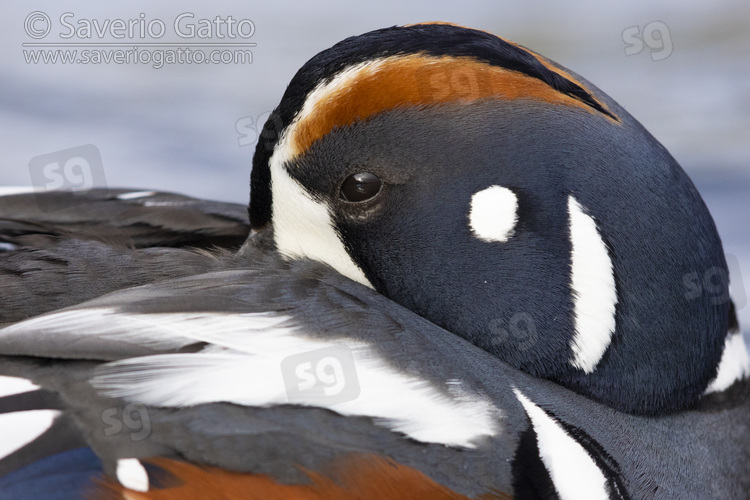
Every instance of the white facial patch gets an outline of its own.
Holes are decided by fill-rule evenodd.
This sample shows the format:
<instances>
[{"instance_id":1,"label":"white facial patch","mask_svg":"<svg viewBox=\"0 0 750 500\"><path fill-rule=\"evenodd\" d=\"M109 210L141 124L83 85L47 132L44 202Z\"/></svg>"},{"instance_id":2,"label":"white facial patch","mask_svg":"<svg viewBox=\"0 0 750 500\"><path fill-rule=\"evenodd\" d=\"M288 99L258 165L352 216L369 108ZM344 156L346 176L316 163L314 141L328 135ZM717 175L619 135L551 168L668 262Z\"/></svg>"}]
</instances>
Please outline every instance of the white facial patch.
<instances>
[{"instance_id":1,"label":"white facial patch","mask_svg":"<svg viewBox=\"0 0 750 500\"><path fill-rule=\"evenodd\" d=\"M575 332L571 345L573 356L571 364L587 373L592 373L610 344L616 325L616 313L617 295L613 267L606 245L598 232L595 220L585 212L572 195L568 199L568 208L570 220L571 262L571 286L574 309L574 318Z\"/></svg>"},{"instance_id":2,"label":"white facial patch","mask_svg":"<svg viewBox=\"0 0 750 500\"><path fill-rule=\"evenodd\" d=\"M531 401L517 388L513 388L514 393L521 403L531 422L536 435L540 458L548 471L555 488L561 500L609 500L606 484L606 478L589 453L574 439L566 432L564 428L543 410Z\"/></svg>"},{"instance_id":3,"label":"white facial patch","mask_svg":"<svg viewBox=\"0 0 750 500\"><path fill-rule=\"evenodd\" d=\"M116 466L116 476L121 485L134 491L145 492L149 491L149 480L147 472L139 460L132 458L126 459L118 459Z\"/></svg>"},{"instance_id":4,"label":"white facial patch","mask_svg":"<svg viewBox=\"0 0 750 500\"><path fill-rule=\"evenodd\" d=\"M488 242L505 242L512 236L518 217L517 213L518 207L517 197L511 190L497 185L493 185L472 195L469 216L470 227L475 236L481 240Z\"/></svg>"},{"instance_id":5,"label":"white facial patch","mask_svg":"<svg viewBox=\"0 0 750 500\"><path fill-rule=\"evenodd\" d=\"M294 138L298 131L299 123L313 114L320 105L325 106L325 101L343 89L347 88L365 72L377 71L384 60L374 60L351 66L343 70L328 82L322 82L308 94L302 107L294 119L284 130L269 161L271 175L272 205L274 237L277 247L281 254L290 259L296 259L306 257L329 265L345 276L366 286L373 288L361 269L352 259L346 250L334 227L329 208L323 203L315 200L286 172L284 165L291 161L299 152L295 150Z\"/></svg>"},{"instance_id":6,"label":"white facial patch","mask_svg":"<svg viewBox=\"0 0 750 500\"><path fill-rule=\"evenodd\" d=\"M742 333L738 332L727 336L722 356L716 377L709 385L704 394L715 392L720 392L728 388L737 381L750 376L750 357Z\"/></svg>"},{"instance_id":7,"label":"white facial patch","mask_svg":"<svg viewBox=\"0 0 750 500\"><path fill-rule=\"evenodd\" d=\"M273 223L274 238L278 251L288 259L308 258L327 264L343 275L368 287L374 288L364 274L361 268L356 264L348 253L335 229L328 207L325 203L313 200L300 184L289 175L274 154L270 161L271 175Z\"/></svg>"},{"instance_id":8,"label":"white facial patch","mask_svg":"<svg viewBox=\"0 0 750 500\"><path fill-rule=\"evenodd\" d=\"M55 419L61 412L57 410L29 410L27 411L15 412L0 414L0 459L1 459L22 448L36 439L47 431L52 425Z\"/></svg>"}]
</instances>

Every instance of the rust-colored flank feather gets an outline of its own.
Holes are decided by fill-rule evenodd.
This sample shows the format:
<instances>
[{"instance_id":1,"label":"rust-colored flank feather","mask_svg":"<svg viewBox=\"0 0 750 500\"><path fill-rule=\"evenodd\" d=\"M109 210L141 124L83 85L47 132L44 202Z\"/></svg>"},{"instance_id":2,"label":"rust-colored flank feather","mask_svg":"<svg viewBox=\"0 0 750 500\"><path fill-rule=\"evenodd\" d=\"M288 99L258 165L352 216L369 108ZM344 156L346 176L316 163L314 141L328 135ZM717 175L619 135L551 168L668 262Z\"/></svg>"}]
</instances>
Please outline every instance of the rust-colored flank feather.
<instances>
[{"instance_id":1,"label":"rust-colored flank feather","mask_svg":"<svg viewBox=\"0 0 750 500\"><path fill-rule=\"evenodd\" d=\"M283 485L264 475L244 474L162 458L153 459L149 462L172 476L161 489L153 488L147 492L139 492L127 489L110 479L99 482L89 496L90 500L122 499L127 500L355 500L407 499L412 500L470 500L465 496L457 493L437 483L418 471L385 458L372 456L359 457L338 461L331 475L335 480L314 472L304 471L310 479L309 485ZM507 500L513 497L500 492L492 492L476 497L477 500Z\"/></svg>"}]
</instances>

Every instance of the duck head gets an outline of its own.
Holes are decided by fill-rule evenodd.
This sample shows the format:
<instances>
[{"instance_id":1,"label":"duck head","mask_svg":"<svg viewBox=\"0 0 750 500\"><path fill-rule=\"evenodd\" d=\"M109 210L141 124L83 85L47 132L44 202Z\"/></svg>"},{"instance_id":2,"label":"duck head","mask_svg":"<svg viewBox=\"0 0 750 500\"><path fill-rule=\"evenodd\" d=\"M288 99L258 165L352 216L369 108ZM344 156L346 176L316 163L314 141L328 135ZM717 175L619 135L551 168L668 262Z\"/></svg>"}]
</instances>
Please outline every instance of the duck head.
<instances>
[{"instance_id":1,"label":"duck head","mask_svg":"<svg viewBox=\"0 0 750 500\"><path fill-rule=\"evenodd\" d=\"M686 276L714 270L725 293L728 281L725 259L715 225L692 182L660 143L614 101L580 77L529 50L485 32L443 23L388 28L349 38L315 56L299 70L263 130L253 161L250 218L254 232L271 231L276 249L288 259L315 259L479 346L518 369L546 378L624 412L655 414L681 409L696 401L716 375L727 332L730 303L728 295L693 294L686 287Z\"/></svg>"}]
</instances>

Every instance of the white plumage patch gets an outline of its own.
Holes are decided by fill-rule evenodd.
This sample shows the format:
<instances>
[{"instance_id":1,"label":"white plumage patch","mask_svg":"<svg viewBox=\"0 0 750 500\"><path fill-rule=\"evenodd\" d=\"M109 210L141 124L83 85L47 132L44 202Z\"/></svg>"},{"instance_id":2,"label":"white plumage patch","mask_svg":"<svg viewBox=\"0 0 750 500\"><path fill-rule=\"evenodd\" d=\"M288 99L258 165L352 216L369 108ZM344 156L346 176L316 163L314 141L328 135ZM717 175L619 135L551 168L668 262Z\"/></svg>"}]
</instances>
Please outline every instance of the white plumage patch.
<instances>
[{"instance_id":1,"label":"white plumage patch","mask_svg":"<svg viewBox=\"0 0 750 500\"><path fill-rule=\"evenodd\" d=\"M152 196L157 193L154 191L134 191L136 192L123 193L117 196L117 199L122 200L127 200L138 199Z\"/></svg>"},{"instance_id":2,"label":"white plumage patch","mask_svg":"<svg viewBox=\"0 0 750 500\"><path fill-rule=\"evenodd\" d=\"M511 237L518 219L517 212L518 204L516 195L509 189L494 185L476 193L472 196L469 215L470 227L477 238L487 242L505 242Z\"/></svg>"},{"instance_id":3,"label":"white plumage patch","mask_svg":"<svg viewBox=\"0 0 750 500\"><path fill-rule=\"evenodd\" d=\"M727 336L722 356L716 377L710 384L705 393L720 392L728 388L737 381L750 376L750 357L742 333L735 333Z\"/></svg>"},{"instance_id":4,"label":"white plumage patch","mask_svg":"<svg viewBox=\"0 0 750 500\"><path fill-rule=\"evenodd\" d=\"M309 402L294 400L295 404L327 408L342 415L371 417L377 423L419 441L472 448L480 438L496 435L502 414L482 395L469 392L457 381L446 381L445 386L436 386L433 382L400 372L383 359L366 343L345 339L313 339L290 325L288 317L269 314L221 314L199 313L125 314L112 309L84 309L66 311L28 320L0 331L0 342L8 336L25 339L32 346L36 334L40 339L56 337L63 347L86 350L100 346L99 352L120 348L126 343L164 350L175 349L199 342L211 344L200 352L150 355L105 364L91 382L104 395L120 397L154 406L178 407L217 402L228 402L248 406L265 407L289 403L288 389L285 385L282 363L287 358L333 346L344 346L351 351L360 391L357 398L342 402L328 401L319 398Z\"/></svg>"},{"instance_id":5,"label":"white plumage patch","mask_svg":"<svg viewBox=\"0 0 750 500\"><path fill-rule=\"evenodd\" d=\"M33 441L46 432L52 425L55 419L61 412L57 410L30 410L25 411L0 414L0 459L1 459L20 449Z\"/></svg>"},{"instance_id":6,"label":"white plumage patch","mask_svg":"<svg viewBox=\"0 0 750 500\"><path fill-rule=\"evenodd\" d=\"M34 187L18 186L7 186L5 187L0 187L0 196L7 196L21 194L34 193Z\"/></svg>"},{"instance_id":7,"label":"white plumage patch","mask_svg":"<svg viewBox=\"0 0 750 500\"><path fill-rule=\"evenodd\" d=\"M606 245L598 232L595 220L585 212L572 195L568 199L568 207L570 220L571 260L571 285L574 307L574 318L575 332L571 346L573 353L571 364L587 373L592 373L610 344L616 325L616 314L617 294L613 267Z\"/></svg>"},{"instance_id":8,"label":"white plumage patch","mask_svg":"<svg viewBox=\"0 0 750 500\"><path fill-rule=\"evenodd\" d=\"M561 500L609 500L606 484L606 478L589 453L577 442L552 418L543 410L531 401L519 389L513 388L514 392L530 419L536 436L540 457L549 473L556 490Z\"/></svg>"},{"instance_id":9,"label":"white plumage patch","mask_svg":"<svg viewBox=\"0 0 750 500\"><path fill-rule=\"evenodd\" d=\"M118 460L116 466L116 476L121 485L134 491L145 492L149 491L149 480L147 472L139 460L132 458Z\"/></svg>"},{"instance_id":10,"label":"white plumage patch","mask_svg":"<svg viewBox=\"0 0 750 500\"><path fill-rule=\"evenodd\" d=\"M321 83L308 94L302 107L293 120L284 130L269 161L271 176L273 224L275 242L280 252L288 258L293 259L305 257L328 264L343 275L368 287L373 288L362 271L352 259L346 250L335 229L328 207L323 203L313 200L300 184L290 177L284 166L299 153L294 146L294 138L298 130L298 124L314 113L319 106L341 89L347 87L364 72L372 72L377 71L383 60L374 60L351 66L343 70L329 81Z\"/></svg>"},{"instance_id":11,"label":"white plumage patch","mask_svg":"<svg viewBox=\"0 0 750 500\"><path fill-rule=\"evenodd\" d=\"M273 223L274 239L279 252L287 258L292 259L306 257L329 265L343 275L368 287L373 287L362 271L349 255L335 229L329 209L324 203L313 200L300 184L290 177L275 153L270 162L273 205Z\"/></svg>"},{"instance_id":12,"label":"white plumage patch","mask_svg":"<svg viewBox=\"0 0 750 500\"><path fill-rule=\"evenodd\" d=\"M0 398L32 391L40 388L40 387L27 379L15 377L0 376Z\"/></svg>"}]
</instances>

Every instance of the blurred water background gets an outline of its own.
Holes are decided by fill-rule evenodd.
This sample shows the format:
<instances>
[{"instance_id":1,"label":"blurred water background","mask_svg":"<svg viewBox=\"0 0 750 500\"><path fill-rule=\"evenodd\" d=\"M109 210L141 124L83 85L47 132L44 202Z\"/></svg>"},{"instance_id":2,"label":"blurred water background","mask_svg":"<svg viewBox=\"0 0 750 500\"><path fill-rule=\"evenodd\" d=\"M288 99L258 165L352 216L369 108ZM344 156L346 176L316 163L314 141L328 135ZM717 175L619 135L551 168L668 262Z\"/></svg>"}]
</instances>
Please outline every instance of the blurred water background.
<instances>
[{"instance_id":1,"label":"blurred water background","mask_svg":"<svg viewBox=\"0 0 750 500\"><path fill-rule=\"evenodd\" d=\"M664 144L693 178L716 219L727 252L736 258L732 279L742 324L750 326L750 308L743 297L750 282L750 241L747 222L750 208L750 2L739 0L710 2L678 1L581 2L570 6L560 2L439 1L323 2L183 1L98 3L72 0L56 1L39 0L33 4L6 1L0 21L0 186L30 185L29 161L36 156L86 144L94 144L100 151L108 187L146 187L221 200L247 203L254 121L273 109L294 72L315 53L348 36L386 26L434 20L448 21L489 31L526 46L579 73L617 100ZM172 24L180 14L188 13L187 22L218 17L251 20L256 32L247 40L191 38L188 42L254 42L252 64L169 64L157 69L151 64L99 64L27 63L23 43L141 42L150 40L64 37L68 30L58 21L65 12L69 23L79 27L79 21L134 20L163 20L168 32L156 42L186 42L173 33ZM44 31L44 19L24 24L34 10L50 18L49 34L37 39L28 34Z\"/></svg>"}]
</instances>

